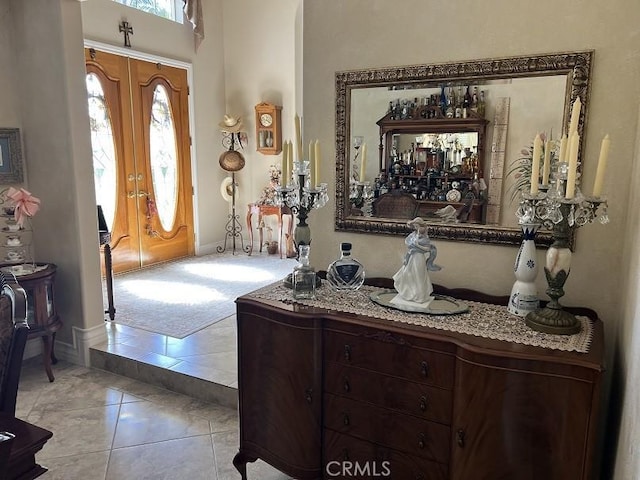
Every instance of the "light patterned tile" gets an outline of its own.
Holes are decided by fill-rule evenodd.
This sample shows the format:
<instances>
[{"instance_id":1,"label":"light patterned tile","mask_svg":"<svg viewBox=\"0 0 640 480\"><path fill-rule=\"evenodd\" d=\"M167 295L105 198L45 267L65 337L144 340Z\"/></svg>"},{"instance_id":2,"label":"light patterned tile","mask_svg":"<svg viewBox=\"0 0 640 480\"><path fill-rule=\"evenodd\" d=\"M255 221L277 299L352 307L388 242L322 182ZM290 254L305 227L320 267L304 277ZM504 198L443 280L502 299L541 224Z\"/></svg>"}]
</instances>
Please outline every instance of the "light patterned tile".
<instances>
[{"instance_id":1,"label":"light patterned tile","mask_svg":"<svg viewBox=\"0 0 640 480\"><path fill-rule=\"evenodd\" d=\"M89 408L78 410L36 412L29 415L27 421L53 432L53 436L44 446L42 450L38 455L39 460L75 455L82 453L93 453L107 450L111 448L116 426L120 405L109 405L109 406Z\"/></svg>"},{"instance_id":2,"label":"light patterned tile","mask_svg":"<svg viewBox=\"0 0 640 480\"><path fill-rule=\"evenodd\" d=\"M147 480L173 480L177 479L194 480L228 480L224 477L216 477L211 437L207 435L199 436L160 442L131 447L114 449L110 457L107 473L106 480L121 480L126 479Z\"/></svg>"},{"instance_id":3,"label":"light patterned tile","mask_svg":"<svg viewBox=\"0 0 640 480\"><path fill-rule=\"evenodd\" d=\"M206 434L211 432L209 424L204 418L188 414L176 409L149 402L135 402L121 405L114 443L114 448L124 447Z\"/></svg>"},{"instance_id":4,"label":"light patterned tile","mask_svg":"<svg viewBox=\"0 0 640 480\"><path fill-rule=\"evenodd\" d=\"M71 479L101 480L105 479L110 452L106 451L77 455L66 456L57 458L52 458L41 461L39 454L36 460L44 467L49 470L38 479L40 480L73 480Z\"/></svg>"}]
</instances>

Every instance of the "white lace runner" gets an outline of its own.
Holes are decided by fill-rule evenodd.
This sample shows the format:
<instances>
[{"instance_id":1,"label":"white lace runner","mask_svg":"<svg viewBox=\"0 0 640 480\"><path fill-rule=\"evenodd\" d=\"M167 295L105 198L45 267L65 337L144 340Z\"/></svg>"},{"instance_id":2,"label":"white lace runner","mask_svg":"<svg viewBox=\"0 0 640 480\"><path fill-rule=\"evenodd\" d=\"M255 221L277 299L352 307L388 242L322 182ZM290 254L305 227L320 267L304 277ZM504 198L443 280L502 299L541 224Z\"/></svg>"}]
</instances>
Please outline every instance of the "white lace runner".
<instances>
[{"instance_id":1,"label":"white lace runner","mask_svg":"<svg viewBox=\"0 0 640 480\"><path fill-rule=\"evenodd\" d=\"M373 302L370 298L370 294L386 290L378 287L364 286L356 291L341 292L333 290L324 283L316 290L316 300L294 300L289 289L279 282L250 293L249 297L280 302L305 305L333 311L349 313L465 334L492 339L551 349L584 353L588 353L593 331L592 321L582 315L577 317L582 327L579 333L572 335L555 335L535 331L526 326L523 318L509 313L506 306L494 305L464 300L469 307L469 312L455 315L433 315L406 312L384 307Z\"/></svg>"}]
</instances>

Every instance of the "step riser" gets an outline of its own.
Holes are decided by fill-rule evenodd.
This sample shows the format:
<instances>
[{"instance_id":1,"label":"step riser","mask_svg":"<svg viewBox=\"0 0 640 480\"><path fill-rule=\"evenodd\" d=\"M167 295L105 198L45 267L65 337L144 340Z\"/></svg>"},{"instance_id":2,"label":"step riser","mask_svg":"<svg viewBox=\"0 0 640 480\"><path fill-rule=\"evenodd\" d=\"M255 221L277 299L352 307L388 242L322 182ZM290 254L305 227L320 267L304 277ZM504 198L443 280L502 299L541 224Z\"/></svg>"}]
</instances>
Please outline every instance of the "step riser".
<instances>
[{"instance_id":1,"label":"step riser","mask_svg":"<svg viewBox=\"0 0 640 480\"><path fill-rule=\"evenodd\" d=\"M221 405L232 408L237 408L238 402L238 393L237 388L230 387L187 375L153 365L99 350L90 349L90 357L91 367L103 370L140 381L204 401Z\"/></svg>"}]
</instances>

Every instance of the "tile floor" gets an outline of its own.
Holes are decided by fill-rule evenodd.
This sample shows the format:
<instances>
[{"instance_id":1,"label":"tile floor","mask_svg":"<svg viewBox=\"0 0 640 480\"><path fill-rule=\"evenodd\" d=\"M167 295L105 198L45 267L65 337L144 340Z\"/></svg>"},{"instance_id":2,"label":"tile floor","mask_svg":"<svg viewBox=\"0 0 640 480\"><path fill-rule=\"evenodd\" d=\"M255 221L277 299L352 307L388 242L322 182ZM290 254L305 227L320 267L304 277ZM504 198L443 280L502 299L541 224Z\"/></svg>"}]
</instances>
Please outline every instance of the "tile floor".
<instances>
[{"instance_id":1,"label":"tile floor","mask_svg":"<svg viewBox=\"0 0 640 480\"><path fill-rule=\"evenodd\" d=\"M40 356L25 361L21 376L16 416L52 431L53 437L36 456L38 462L50 470L40 478L44 480L143 480L147 479L232 480L241 478L231 463L238 446L236 322L234 315L181 339L105 321L108 341L91 349L92 369L60 361L54 368L55 382L49 383L43 373ZM247 465L249 480L284 480L289 478L262 461Z\"/></svg>"},{"instance_id":2,"label":"tile floor","mask_svg":"<svg viewBox=\"0 0 640 480\"><path fill-rule=\"evenodd\" d=\"M241 478L231 463L238 447L238 421L236 409L201 401L129 378L93 368L87 368L60 361L55 367L56 379L52 384L48 382L42 371L41 359L37 357L25 361L21 377L16 416L50 430L54 433L53 437L36 456L38 462L50 470L40 478L44 480L143 480L147 479L232 480ZM250 480L283 480L289 478L261 461L248 465Z\"/></svg>"}]
</instances>

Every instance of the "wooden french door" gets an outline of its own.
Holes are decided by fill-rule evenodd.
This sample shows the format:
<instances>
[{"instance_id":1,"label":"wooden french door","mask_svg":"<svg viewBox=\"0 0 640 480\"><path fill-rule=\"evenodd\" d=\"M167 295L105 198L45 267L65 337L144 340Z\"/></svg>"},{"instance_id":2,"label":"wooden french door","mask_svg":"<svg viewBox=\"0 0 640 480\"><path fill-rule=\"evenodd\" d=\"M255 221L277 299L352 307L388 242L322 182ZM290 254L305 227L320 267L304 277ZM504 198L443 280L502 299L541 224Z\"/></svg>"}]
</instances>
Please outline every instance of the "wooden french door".
<instances>
[{"instance_id":1,"label":"wooden french door","mask_svg":"<svg viewBox=\"0 0 640 480\"><path fill-rule=\"evenodd\" d=\"M93 50L86 48L85 53L92 139L94 175L97 201L102 207L110 230L114 272L134 270L144 266L194 254L194 239L191 172L190 165L190 141L188 125L188 86L186 70Z\"/></svg>"}]
</instances>

